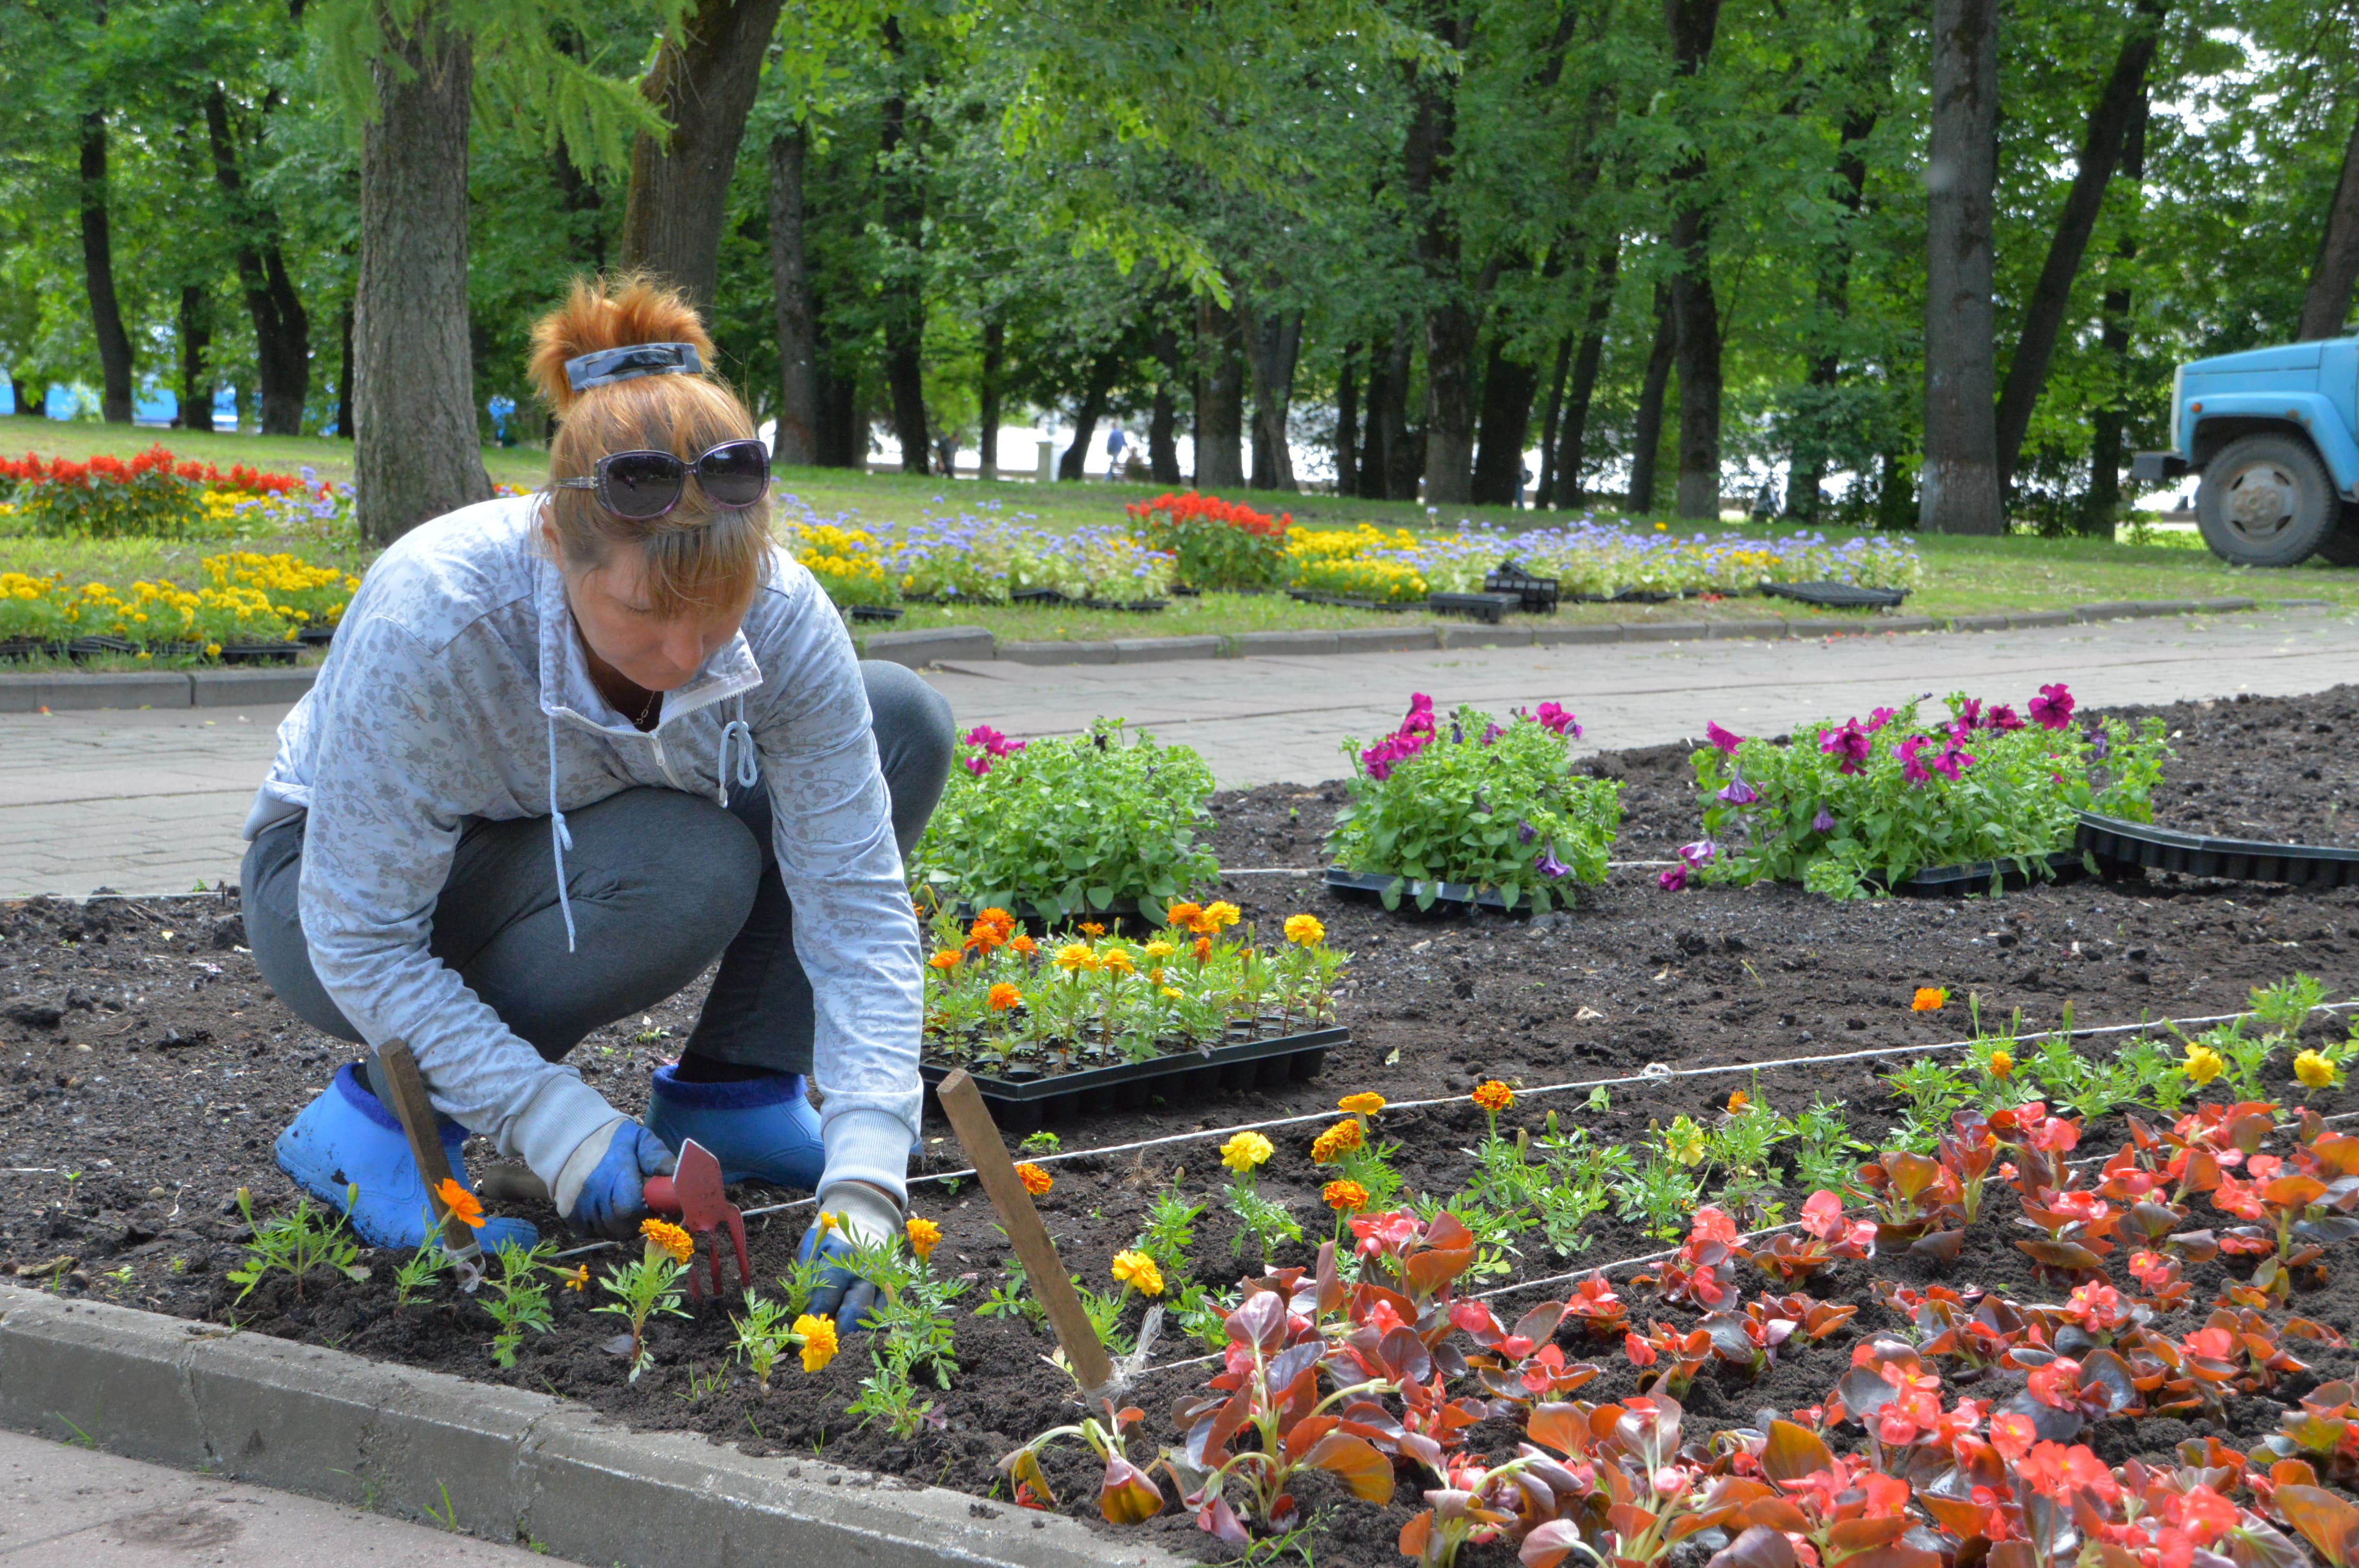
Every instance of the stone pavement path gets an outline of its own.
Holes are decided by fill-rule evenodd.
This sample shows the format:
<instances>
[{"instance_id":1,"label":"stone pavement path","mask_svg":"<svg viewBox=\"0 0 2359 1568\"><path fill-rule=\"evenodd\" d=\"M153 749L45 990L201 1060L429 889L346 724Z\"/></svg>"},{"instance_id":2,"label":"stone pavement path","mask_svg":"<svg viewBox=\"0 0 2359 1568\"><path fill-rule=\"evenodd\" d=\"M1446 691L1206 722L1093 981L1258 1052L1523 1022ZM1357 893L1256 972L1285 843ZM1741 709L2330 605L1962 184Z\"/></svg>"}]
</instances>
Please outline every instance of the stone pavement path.
<instances>
[{"instance_id":1,"label":"stone pavement path","mask_svg":"<svg viewBox=\"0 0 2359 1568\"><path fill-rule=\"evenodd\" d=\"M1791 642L1722 641L1243 659L1128 665L1035 666L1000 661L950 665L928 677L952 700L962 726L984 722L1018 738L1070 732L1110 713L1200 750L1223 786L1318 782L1344 773L1342 737L1374 735L1396 724L1412 690L1429 692L1443 708L1466 701L1494 711L1554 698L1575 710L1593 748L1632 748L1700 736L1708 719L1743 732L1774 732L1818 717L1860 713L1913 692L1966 690L2021 705L2045 682L2063 679L2086 704L2152 702L2238 694L2295 695L2359 679L2359 614L2311 610L2145 620L2017 632L1866 635ZM240 824L270 756L282 707L0 716L0 895L177 892L238 874Z\"/></svg>"},{"instance_id":2,"label":"stone pavement path","mask_svg":"<svg viewBox=\"0 0 2359 1568\"><path fill-rule=\"evenodd\" d=\"M0 1565L72 1563L78 1568L153 1568L197 1563L238 1565L300 1563L307 1568L406 1568L409 1565L512 1565L549 1561L518 1546L495 1544L311 1498L158 1466L12 1432L0 1432Z\"/></svg>"}]
</instances>

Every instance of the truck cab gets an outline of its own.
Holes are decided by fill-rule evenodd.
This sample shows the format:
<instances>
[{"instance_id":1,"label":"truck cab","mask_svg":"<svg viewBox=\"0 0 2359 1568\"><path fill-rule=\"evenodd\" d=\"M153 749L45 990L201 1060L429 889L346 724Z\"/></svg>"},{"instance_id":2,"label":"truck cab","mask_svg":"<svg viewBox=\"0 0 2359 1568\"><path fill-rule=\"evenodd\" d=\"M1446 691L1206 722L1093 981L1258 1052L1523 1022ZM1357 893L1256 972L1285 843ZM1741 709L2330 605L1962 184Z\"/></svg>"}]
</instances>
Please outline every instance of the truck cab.
<instances>
[{"instance_id":1,"label":"truck cab","mask_svg":"<svg viewBox=\"0 0 2359 1568\"><path fill-rule=\"evenodd\" d=\"M2359 565L2359 335L2248 351L2185 363L2173 376L2169 451L2137 453L2131 465L2134 481L2151 485L2166 484L2191 471L2200 475L2195 509L2202 537L2214 553L2234 564L2289 568L2316 554L2337 565Z\"/></svg>"}]
</instances>

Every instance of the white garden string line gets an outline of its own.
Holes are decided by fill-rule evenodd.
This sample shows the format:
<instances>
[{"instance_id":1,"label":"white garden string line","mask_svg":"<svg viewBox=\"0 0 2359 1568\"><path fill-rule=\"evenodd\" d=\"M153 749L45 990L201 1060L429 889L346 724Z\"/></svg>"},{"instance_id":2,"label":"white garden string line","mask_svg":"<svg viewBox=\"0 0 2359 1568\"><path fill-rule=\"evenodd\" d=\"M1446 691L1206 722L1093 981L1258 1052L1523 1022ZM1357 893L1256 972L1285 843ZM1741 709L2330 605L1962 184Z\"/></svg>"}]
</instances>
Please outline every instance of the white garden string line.
<instances>
[{"instance_id":1,"label":"white garden string line","mask_svg":"<svg viewBox=\"0 0 2359 1568\"><path fill-rule=\"evenodd\" d=\"M1606 1079L1577 1081L1516 1090L1516 1098L1645 1084L1661 1084L1683 1078L1762 1071L1807 1065L1823 1065L1905 1054L1922 1054L1967 1048L1981 1042L1962 1040L1931 1044L1870 1048L1854 1052L1648 1072ZM1104 1156L1169 1145L1226 1138L1244 1131L1258 1131L1332 1120L1339 1112L1322 1111L1212 1130L1174 1134L1101 1147L1037 1155L1029 1162L1044 1165L1087 1157ZM2176 1027L2223 1023L2256 1014L2240 1011L2109 1025L2077 1027L2068 1033L2072 1039ZM743 1210L741 1217L751 1218L813 1206L815 1196ZM1422 1108L1462 1103L1463 1094L1417 1100L1388 1102L1386 1110ZM963 1180L976 1175L972 1167L950 1172L925 1173L908 1178L912 1183ZM2310 1011L2331 1013L2359 1006L2359 1000L2321 1003ZM555 1256L567 1257L612 1246L612 1242L601 1242ZM2064 1032L2040 1030L2039 1037Z\"/></svg>"},{"instance_id":2,"label":"white garden string line","mask_svg":"<svg viewBox=\"0 0 2359 1568\"><path fill-rule=\"evenodd\" d=\"M1224 868L1218 874L1223 877L1255 875L1317 875L1333 868L1321 867L1301 868ZM1610 860L1606 863L1609 869L1665 867L1681 863L1674 860Z\"/></svg>"}]
</instances>

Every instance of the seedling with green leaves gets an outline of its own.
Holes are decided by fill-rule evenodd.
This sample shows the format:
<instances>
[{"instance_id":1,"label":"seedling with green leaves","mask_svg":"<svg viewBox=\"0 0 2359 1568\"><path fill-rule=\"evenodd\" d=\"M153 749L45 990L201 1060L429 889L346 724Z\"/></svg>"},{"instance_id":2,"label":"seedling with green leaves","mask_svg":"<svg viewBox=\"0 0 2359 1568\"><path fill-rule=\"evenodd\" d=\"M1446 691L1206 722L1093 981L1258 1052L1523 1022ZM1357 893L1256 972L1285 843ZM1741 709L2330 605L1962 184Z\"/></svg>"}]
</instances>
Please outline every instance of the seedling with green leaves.
<instances>
[{"instance_id":1,"label":"seedling with green leaves","mask_svg":"<svg viewBox=\"0 0 2359 1568\"><path fill-rule=\"evenodd\" d=\"M272 1271L284 1271L293 1279L296 1298L302 1301L305 1279L315 1270L326 1266L355 1281L368 1279L371 1270L358 1263L360 1247L339 1216L314 1207L308 1197L299 1197L294 1210L265 1225L255 1221L250 1192L241 1185L234 1197L252 1235L242 1267L226 1271L227 1280L243 1287L235 1302L242 1303ZM347 1187L347 1209L357 1201L359 1188L354 1184Z\"/></svg>"}]
</instances>

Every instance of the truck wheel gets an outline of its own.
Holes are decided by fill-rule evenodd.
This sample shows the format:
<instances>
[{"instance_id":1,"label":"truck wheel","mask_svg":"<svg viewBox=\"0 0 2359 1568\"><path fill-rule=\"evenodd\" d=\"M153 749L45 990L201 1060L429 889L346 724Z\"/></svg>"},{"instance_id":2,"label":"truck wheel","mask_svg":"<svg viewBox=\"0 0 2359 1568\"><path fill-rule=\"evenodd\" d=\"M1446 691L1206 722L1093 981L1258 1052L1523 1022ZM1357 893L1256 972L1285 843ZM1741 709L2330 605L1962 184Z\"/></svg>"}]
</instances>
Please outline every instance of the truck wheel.
<instances>
[{"instance_id":1,"label":"truck wheel","mask_svg":"<svg viewBox=\"0 0 2359 1568\"><path fill-rule=\"evenodd\" d=\"M2359 567L2359 504L2345 504L2343 509L2341 524L2324 536L2317 551L2318 557L2336 567Z\"/></svg>"},{"instance_id":2,"label":"truck wheel","mask_svg":"<svg viewBox=\"0 0 2359 1568\"><path fill-rule=\"evenodd\" d=\"M2196 497L2197 518L2203 539L2215 554L2233 564L2280 568L2293 567L2318 550L2335 529L2341 508L2327 472L2310 448L2300 439L2271 432L2241 437L2222 449L2207 466Z\"/></svg>"}]
</instances>

